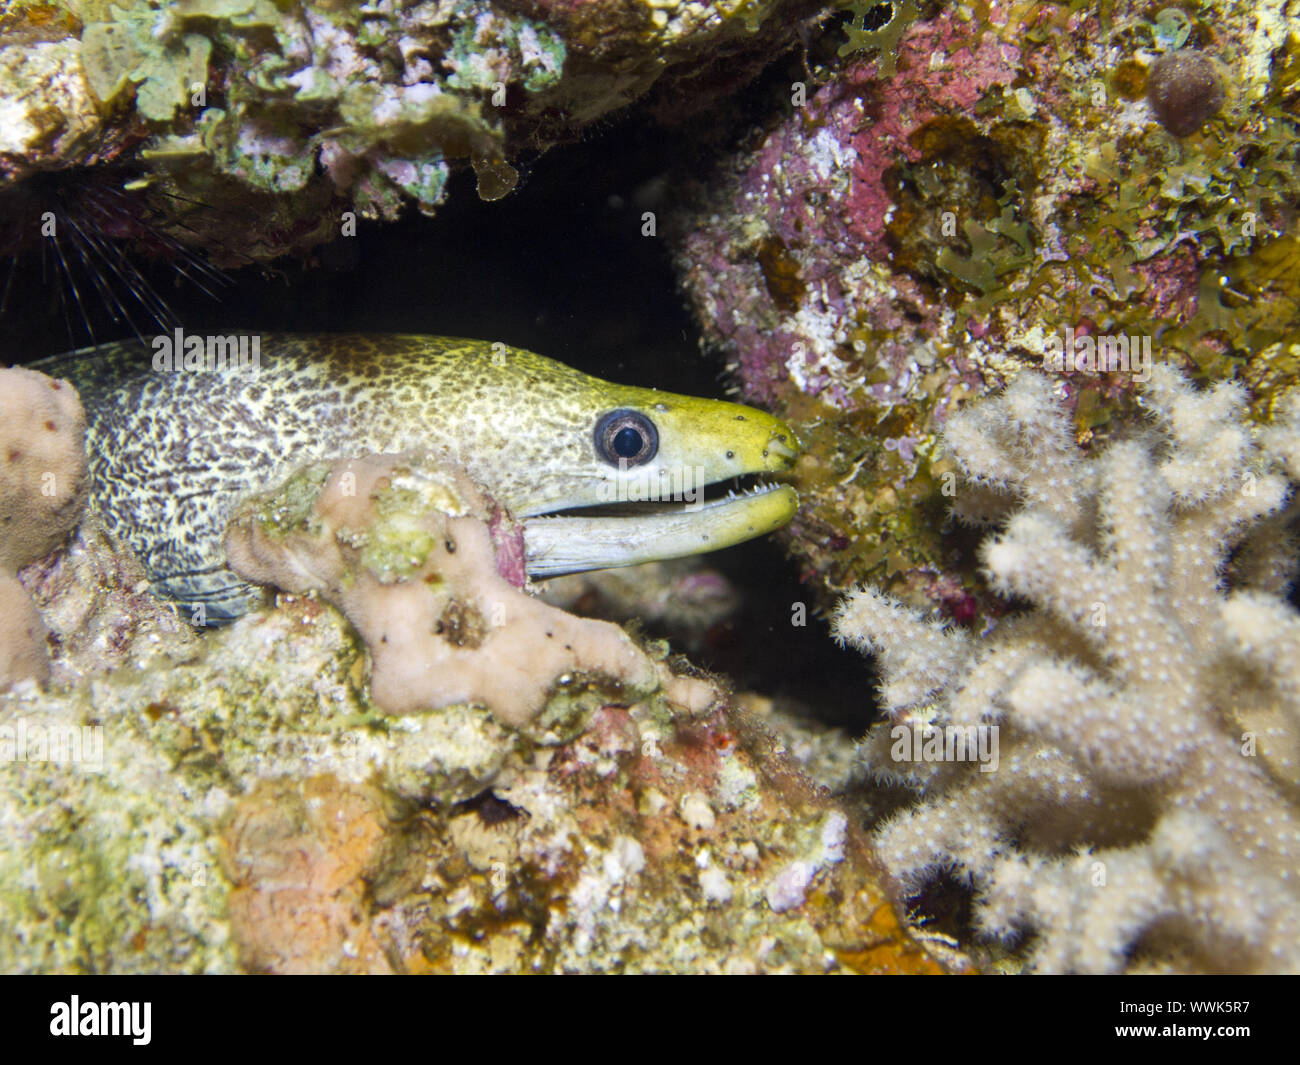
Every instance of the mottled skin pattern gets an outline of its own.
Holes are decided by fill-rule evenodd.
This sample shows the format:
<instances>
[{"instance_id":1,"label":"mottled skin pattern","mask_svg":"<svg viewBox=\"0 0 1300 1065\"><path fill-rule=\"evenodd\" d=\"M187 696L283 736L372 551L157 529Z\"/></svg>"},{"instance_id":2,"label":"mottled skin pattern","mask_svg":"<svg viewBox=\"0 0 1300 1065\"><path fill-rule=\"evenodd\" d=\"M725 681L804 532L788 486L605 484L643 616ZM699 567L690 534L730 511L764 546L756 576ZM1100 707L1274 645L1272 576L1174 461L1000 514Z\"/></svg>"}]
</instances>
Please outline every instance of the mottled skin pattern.
<instances>
[{"instance_id":1,"label":"mottled skin pattern","mask_svg":"<svg viewBox=\"0 0 1300 1065\"><path fill-rule=\"evenodd\" d=\"M519 518L602 502L599 489L620 481L620 472L598 456L592 433L600 416L618 407L640 410L653 418L659 433L659 453L644 469L700 468L707 484L741 474L788 469L796 439L783 423L753 408L602 382L535 354L483 341L396 335L262 335L259 368L185 372L153 370L151 348L137 342L107 345L41 361L40 370L73 381L86 408L93 503L105 521L136 551L159 592L204 608L209 622L236 617L261 603L263 593L227 570L221 542L229 516L242 497L277 484L304 463L363 454L424 450L441 452L466 469L497 503Z\"/></svg>"}]
</instances>

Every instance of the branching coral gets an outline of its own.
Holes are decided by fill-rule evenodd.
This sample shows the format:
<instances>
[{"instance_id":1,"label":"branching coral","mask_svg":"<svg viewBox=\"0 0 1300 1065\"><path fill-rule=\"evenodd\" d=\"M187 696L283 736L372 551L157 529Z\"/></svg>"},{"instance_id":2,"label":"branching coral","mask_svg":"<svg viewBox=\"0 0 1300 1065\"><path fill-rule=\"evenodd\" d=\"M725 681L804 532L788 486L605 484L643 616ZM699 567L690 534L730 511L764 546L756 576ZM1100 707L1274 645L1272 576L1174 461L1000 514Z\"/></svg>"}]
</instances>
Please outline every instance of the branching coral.
<instances>
[{"instance_id":1,"label":"branching coral","mask_svg":"<svg viewBox=\"0 0 1300 1065\"><path fill-rule=\"evenodd\" d=\"M975 888L978 932L1012 946L1028 931L1029 967L1043 971L1111 972L1132 968L1233 971L1300 970L1300 814L1295 743L1300 731L1300 619L1281 597L1292 575L1296 544L1286 534L1288 482L1300 482L1300 403L1256 440L1245 425L1245 393L1229 383L1199 394L1173 370L1159 366L1143 393L1153 418L1149 432L1084 460L1072 444L1068 416L1045 377L1023 374L1000 396L954 416L945 437L971 487L958 494L958 515L985 521L1011 516L981 550L988 577L1000 593L1026 600L1034 608L979 638L931 622L876 592L861 589L844 600L834 623L838 639L879 655L888 724L868 734L862 753L879 775L921 791L922 801L879 826L876 838L886 866L912 889L950 869ZM899 725L927 738L995 727L997 759L943 762L938 742L924 752L940 759L903 761Z\"/></svg>"}]
</instances>

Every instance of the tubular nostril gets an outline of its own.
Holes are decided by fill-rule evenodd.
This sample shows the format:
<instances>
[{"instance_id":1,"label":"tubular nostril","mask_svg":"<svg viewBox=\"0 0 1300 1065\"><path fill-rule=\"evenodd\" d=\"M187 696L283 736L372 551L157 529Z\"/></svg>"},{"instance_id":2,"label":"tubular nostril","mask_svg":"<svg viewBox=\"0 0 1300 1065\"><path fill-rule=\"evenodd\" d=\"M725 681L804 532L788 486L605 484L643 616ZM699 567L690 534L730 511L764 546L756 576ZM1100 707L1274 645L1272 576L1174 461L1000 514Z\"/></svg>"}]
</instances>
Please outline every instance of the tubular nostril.
<instances>
[{"instance_id":1,"label":"tubular nostril","mask_svg":"<svg viewBox=\"0 0 1300 1065\"><path fill-rule=\"evenodd\" d=\"M792 461L798 457L798 450L790 445L786 436L780 435L773 437L765 451L765 455L770 452L787 461Z\"/></svg>"}]
</instances>

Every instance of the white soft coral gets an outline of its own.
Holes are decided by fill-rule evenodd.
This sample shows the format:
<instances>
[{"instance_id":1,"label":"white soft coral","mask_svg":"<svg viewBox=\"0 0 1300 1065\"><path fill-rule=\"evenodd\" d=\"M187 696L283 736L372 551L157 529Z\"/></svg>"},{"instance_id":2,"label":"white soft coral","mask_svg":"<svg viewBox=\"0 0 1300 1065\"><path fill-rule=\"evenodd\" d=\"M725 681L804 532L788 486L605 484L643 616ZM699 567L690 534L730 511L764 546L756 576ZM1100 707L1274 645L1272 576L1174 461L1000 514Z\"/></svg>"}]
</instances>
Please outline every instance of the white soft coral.
<instances>
[{"instance_id":1,"label":"white soft coral","mask_svg":"<svg viewBox=\"0 0 1300 1065\"><path fill-rule=\"evenodd\" d=\"M1140 966L1227 971L1300 971L1300 617L1281 597L1292 574L1296 546L1286 531L1288 482L1300 479L1300 403L1256 440L1244 419L1244 395L1232 384L1199 393L1176 372L1160 366L1143 394L1153 422L1148 434L1086 459L1068 442L1069 419L1044 377L1024 374L1003 394L955 417L946 438L986 515L991 488L1012 516L982 549L992 586L1034 606L981 639L935 625L871 590L857 590L843 601L834 623L838 639L878 655L887 721L863 740L863 756L881 778L912 785L922 799L876 829L881 856L894 875L914 889L946 869L975 886L977 928L996 939L1032 932L1030 966L1043 971L1114 971ZM997 725L1001 755L995 772L967 763L901 762L891 759L890 726L920 721L936 726ZM1234 575L1245 587L1226 595L1224 574L1235 551Z\"/></svg>"}]
</instances>

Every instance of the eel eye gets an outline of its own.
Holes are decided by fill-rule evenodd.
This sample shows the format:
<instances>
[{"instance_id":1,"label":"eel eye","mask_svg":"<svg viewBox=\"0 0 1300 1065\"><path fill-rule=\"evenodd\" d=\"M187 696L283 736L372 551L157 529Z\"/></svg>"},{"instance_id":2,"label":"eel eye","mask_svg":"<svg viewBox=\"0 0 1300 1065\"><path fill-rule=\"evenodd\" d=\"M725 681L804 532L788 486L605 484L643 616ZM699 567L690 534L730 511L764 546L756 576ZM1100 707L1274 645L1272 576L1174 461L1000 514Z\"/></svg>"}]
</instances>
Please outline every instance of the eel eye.
<instances>
[{"instance_id":1,"label":"eel eye","mask_svg":"<svg viewBox=\"0 0 1300 1065\"><path fill-rule=\"evenodd\" d=\"M623 462L628 468L649 462L658 451L658 435L654 423L642 413L628 409L619 409L603 415L596 425L594 437L597 453L605 462L616 466Z\"/></svg>"}]
</instances>

